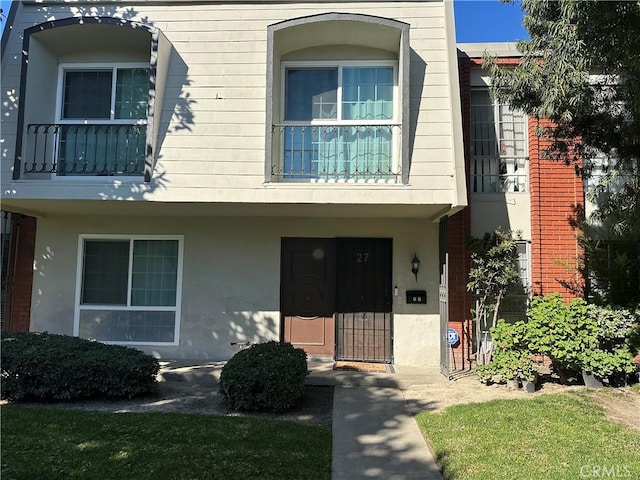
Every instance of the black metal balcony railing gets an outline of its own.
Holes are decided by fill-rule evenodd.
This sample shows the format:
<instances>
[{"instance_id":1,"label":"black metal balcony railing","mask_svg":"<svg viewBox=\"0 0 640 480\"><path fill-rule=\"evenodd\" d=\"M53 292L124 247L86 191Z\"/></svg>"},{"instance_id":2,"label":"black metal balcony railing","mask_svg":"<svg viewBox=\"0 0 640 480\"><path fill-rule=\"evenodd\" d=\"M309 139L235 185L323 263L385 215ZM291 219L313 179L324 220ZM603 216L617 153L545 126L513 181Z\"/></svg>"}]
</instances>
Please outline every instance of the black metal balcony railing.
<instances>
[{"instance_id":1,"label":"black metal balcony railing","mask_svg":"<svg viewBox=\"0 0 640 480\"><path fill-rule=\"evenodd\" d=\"M371 181L392 182L398 181L401 172L394 154L400 132L400 125L273 125L273 136L274 154L271 173L276 181L288 181L303 180L323 182Z\"/></svg>"},{"instance_id":2,"label":"black metal balcony railing","mask_svg":"<svg viewBox=\"0 0 640 480\"><path fill-rule=\"evenodd\" d=\"M146 134L146 125L90 124L30 124L27 128L25 153L23 163L23 172L29 174L56 174L60 176L120 176L143 175L145 166Z\"/></svg>"}]
</instances>

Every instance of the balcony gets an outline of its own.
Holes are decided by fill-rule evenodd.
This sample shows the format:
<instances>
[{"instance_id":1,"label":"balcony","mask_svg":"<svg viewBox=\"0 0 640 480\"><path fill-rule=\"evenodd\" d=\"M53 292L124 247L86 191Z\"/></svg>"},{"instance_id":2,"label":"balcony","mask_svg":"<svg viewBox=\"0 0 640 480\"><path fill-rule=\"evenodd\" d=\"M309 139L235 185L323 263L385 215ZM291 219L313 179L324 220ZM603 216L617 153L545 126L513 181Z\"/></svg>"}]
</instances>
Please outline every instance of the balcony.
<instances>
[{"instance_id":1,"label":"balcony","mask_svg":"<svg viewBox=\"0 0 640 480\"><path fill-rule=\"evenodd\" d=\"M51 175L66 176L143 176L145 168L146 136L146 125L142 124L29 124L27 128L25 140L25 153L20 170L24 173L26 178L51 178Z\"/></svg>"},{"instance_id":2,"label":"balcony","mask_svg":"<svg viewBox=\"0 0 640 480\"><path fill-rule=\"evenodd\" d=\"M275 182L339 183L398 183L401 178L401 169L399 160L400 126L391 124L361 125L298 125L279 124L273 126L273 145L276 152L273 157L271 176Z\"/></svg>"}]
</instances>

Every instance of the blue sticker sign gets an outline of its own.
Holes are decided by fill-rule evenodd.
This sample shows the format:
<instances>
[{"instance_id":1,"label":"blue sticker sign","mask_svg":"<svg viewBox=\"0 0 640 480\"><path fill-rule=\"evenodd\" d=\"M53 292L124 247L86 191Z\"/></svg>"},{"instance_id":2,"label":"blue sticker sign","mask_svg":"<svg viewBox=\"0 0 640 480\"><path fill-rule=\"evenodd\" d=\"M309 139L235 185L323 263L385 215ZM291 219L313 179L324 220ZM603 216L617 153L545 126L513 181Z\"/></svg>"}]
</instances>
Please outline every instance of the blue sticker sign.
<instances>
[{"instance_id":1,"label":"blue sticker sign","mask_svg":"<svg viewBox=\"0 0 640 480\"><path fill-rule=\"evenodd\" d=\"M448 344L450 345L454 345L458 343L460 339L458 332L453 328L448 328L447 331L447 336Z\"/></svg>"}]
</instances>

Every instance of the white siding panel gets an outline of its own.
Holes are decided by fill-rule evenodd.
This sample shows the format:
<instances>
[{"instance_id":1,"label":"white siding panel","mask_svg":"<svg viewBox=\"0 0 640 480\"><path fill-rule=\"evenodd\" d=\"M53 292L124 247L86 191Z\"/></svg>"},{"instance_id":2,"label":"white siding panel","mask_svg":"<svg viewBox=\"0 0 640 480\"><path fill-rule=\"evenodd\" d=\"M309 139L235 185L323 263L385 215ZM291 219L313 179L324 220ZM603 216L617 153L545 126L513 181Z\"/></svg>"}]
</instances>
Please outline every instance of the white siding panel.
<instances>
[{"instance_id":1,"label":"white siding panel","mask_svg":"<svg viewBox=\"0 0 640 480\"><path fill-rule=\"evenodd\" d=\"M411 80L414 81L422 80L422 77L416 77L416 72L424 70L425 72L425 76L432 74L448 74L448 62L446 61L431 60L426 62L426 70L423 65L416 65L416 62L412 62L411 66L412 70L411 75Z\"/></svg>"},{"instance_id":2,"label":"white siding panel","mask_svg":"<svg viewBox=\"0 0 640 480\"><path fill-rule=\"evenodd\" d=\"M423 203L448 201L453 191L451 172L454 164L452 135L456 127L451 124L451 69L457 69L457 65L450 65L444 3L434 2L351 2L279 4L261 1L227 4L220 2L172 5L136 3L129 8L105 1L100 4L21 6L25 13L18 17L14 28L16 32L47 20L89 14L110 16L116 10L129 20L143 20L161 29L173 47L164 100L159 120L161 128L158 145L156 170L163 172L164 187L147 194L146 199L189 201L288 201L325 201L329 191L341 192L341 202L357 202L360 196L403 203ZM361 13L396 19L410 24L411 58L411 108L421 110L409 116L418 122L412 126L413 146L410 186L337 187L313 185L313 196L303 190L295 194L285 186L263 187L265 164L267 26L287 19L327 12ZM13 61L2 71L3 135L5 142L14 142L16 110L6 107L7 87L17 90L19 85L19 61ZM19 60L22 40L14 33L8 46L3 67L11 56ZM4 143L2 147L2 177L12 166L12 147Z\"/></svg>"},{"instance_id":3,"label":"white siding panel","mask_svg":"<svg viewBox=\"0 0 640 480\"><path fill-rule=\"evenodd\" d=\"M443 161L437 161L440 159L446 159L449 154L448 150L441 150L442 153L435 149L428 150L428 156L427 161L416 162L411 168L412 175L419 176L429 176L448 177L453 175L453 169L449 162L445 160Z\"/></svg>"},{"instance_id":4,"label":"white siding panel","mask_svg":"<svg viewBox=\"0 0 640 480\"><path fill-rule=\"evenodd\" d=\"M242 160L236 159L229 159L226 161L221 161L216 157L212 156L212 159L208 161L189 161L171 162L170 166L165 169L172 174L225 175L238 175L238 172L250 172L254 175L260 175L263 171L263 163L260 161L246 161L246 156ZM165 165L161 163L160 168L164 169ZM263 181L263 176L260 180Z\"/></svg>"}]
</instances>

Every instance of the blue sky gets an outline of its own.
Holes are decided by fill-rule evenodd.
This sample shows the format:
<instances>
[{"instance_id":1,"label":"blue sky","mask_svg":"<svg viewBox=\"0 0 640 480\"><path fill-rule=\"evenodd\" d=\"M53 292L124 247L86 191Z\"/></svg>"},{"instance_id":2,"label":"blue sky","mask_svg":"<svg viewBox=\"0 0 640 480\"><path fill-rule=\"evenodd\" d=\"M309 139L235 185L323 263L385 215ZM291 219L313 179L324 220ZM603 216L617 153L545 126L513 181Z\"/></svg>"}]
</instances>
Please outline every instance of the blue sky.
<instances>
[{"instance_id":1,"label":"blue sky","mask_svg":"<svg viewBox=\"0 0 640 480\"><path fill-rule=\"evenodd\" d=\"M11 2L11 0L1 0L0 3L0 7L3 11L2 16L2 22L0 25L0 29L3 30L6 23L6 21Z\"/></svg>"},{"instance_id":2,"label":"blue sky","mask_svg":"<svg viewBox=\"0 0 640 480\"><path fill-rule=\"evenodd\" d=\"M522 25L522 16L519 0L514 4L503 4L498 0L454 0L457 40L459 42L480 42L513 41L520 39L528 38L527 34ZM0 0L0 6L4 11L4 15L8 14L11 0ZM5 28L6 16L0 27Z\"/></svg>"},{"instance_id":3,"label":"blue sky","mask_svg":"<svg viewBox=\"0 0 640 480\"><path fill-rule=\"evenodd\" d=\"M517 0L512 4L505 4L497 0L454 0L456 31L457 42L487 42L514 41L522 39L529 39L528 34L522 25L522 12L520 8L521 0Z\"/></svg>"}]
</instances>

